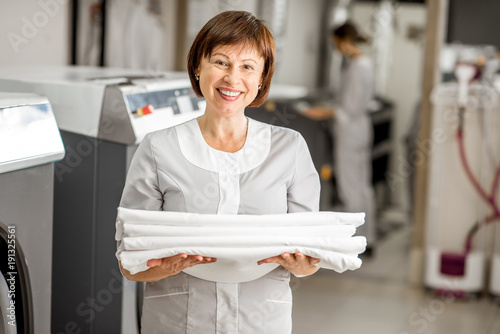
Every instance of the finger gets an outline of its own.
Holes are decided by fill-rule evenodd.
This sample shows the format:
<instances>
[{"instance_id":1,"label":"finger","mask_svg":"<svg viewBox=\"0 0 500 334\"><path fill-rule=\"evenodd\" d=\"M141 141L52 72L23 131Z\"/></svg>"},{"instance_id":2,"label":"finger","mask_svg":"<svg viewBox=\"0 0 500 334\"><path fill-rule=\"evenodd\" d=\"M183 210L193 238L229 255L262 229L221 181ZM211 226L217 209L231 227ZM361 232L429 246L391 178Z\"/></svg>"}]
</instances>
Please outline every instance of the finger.
<instances>
[{"instance_id":1,"label":"finger","mask_svg":"<svg viewBox=\"0 0 500 334\"><path fill-rule=\"evenodd\" d=\"M215 258L209 257L205 257L198 255L194 256L192 256L189 261L185 261L184 266L184 268L186 268L201 264L207 264L212 263L217 261L217 259Z\"/></svg>"},{"instance_id":2,"label":"finger","mask_svg":"<svg viewBox=\"0 0 500 334\"><path fill-rule=\"evenodd\" d=\"M302 263L306 264L310 264L314 263L319 262L319 259L308 256L300 252L296 252L295 255L296 260Z\"/></svg>"},{"instance_id":3,"label":"finger","mask_svg":"<svg viewBox=\"0 0 500 334\"><path fill-rule=\"evenodd\" d=\"M258 261L257 264L260 265L266 263L276 263L280 264L284 262L281 256L274 256L276 257L272 257Z\"/></svg>"},{"instance_id":4,"label":"finger","mask_svg":"<svg viewBox=\"0 0 500 334\"><path fill-rule=\"evenodd\" d=\"M190 255L186 261L185 266L186 268L189 267L202 263L209 263L216 262L211 260L208 261L206 259L208 258L213 259L209 257L204 257L200 255Z\"/></svg>"},{"instance_id":5,"label":"finger","mask_svg":"<svg viewBox=\"0 0 500 334\"><path fill-rule=\"evenodd\" d=\"M203 259L203 257L198 255L190 255L183 261L186 265L190 266L198 263L202 261Z\"/></svg>"},{"instance_id":6,"label":"finger","mask_svg":"<svg viewBox=\"0 0 500 334\"><path fill-rule=\"evenodd\" d=\"M171 257L172 260L175 261L181 261L188 258L188 255L185 253L181 253Z\"/></svg>"},{"instance_id":7,"label":"finger","mask_svg":"<svg viewBox=\"0 0 500 334\"><path fill-rule=\"evenodd\" d=\"M269 259L268 257L268 259L264 259L256 262L258 263L256 264L260 265L266 263L268 263Z\"/></svg>"},{"instance_id":8,"label":"finger","mask_svg":"<svg viewBox=\"0 0 500 334\"><path fill-rule=\"evenodd\" d=\"M294 255L301 261L304 261L309 264L314 265L320 262L320 259L318 258L313 257L305 255L305 254L298 252Z\"/></svg>"},{"instance_id":9,"label":"finger","mask_svg":"<svg viewBox=\"0 0 500 334\"><path fill-rule=\"evenodd\" d=\"M206 260L195 264L195 265L200 264L209 264L217 261L215 260L217 259L213 258L209 261L206 261Z\"/></svg>"},{"instance_id":10,"label":"finger","mask_svg":"<svg viewBox=\"0 0 500 334\"><path fill-rule=\"evenodd\" d=\"M306 260L306 256L302 253L300 252L296 252L294 255L296 260L300 262L302 262Z\"/></svg>"},{"instance_id":11,"label":"finger","mask_svg":"<svg viewBox=\"0 0 500 334\"><path fill-rule=\"evenodd\" d=\"M296 260L301 262L304 261L305 261L311 264L315 264L320 262L320 259L308 256L300 252L297 252L293 255L295 255Z\"/></svg>"},{"instance_id":12,"label":"finger","mask_svg":"<svg viewBox=\"0 0 500 334\"><path fill-rule=\"evenodd\" d=\"M295 256L289 253L285 252L286 253L282 253L280 256L286 264L290 264L294 262L295 260Z\"/></svg>"},{"instance_id":13,"label":"finger","mask_svg":"<svg viewBox=\"0 0 500 334\"><path fill-rule=\"evenodd\" d=\"M179 254L178 254L169 258L168 259L165 264L170 266L176 270L183 270L181 269L177 269L182 267L186 259L188 259L189 256L185 253L181 253Z\"/></svg>"},{"instance_id":14,"label":"finger","mask_svg":"<svg viewBox=\"0 0 500 334\"><path fill-rule=\"evenodd\" d=\"M151 259L147 261L147 266L149 267L153 267L160 266L162 262L162 259Z\"/></svg>"},{"instance_id":15,"label":"finger","mask_svg":"<svg viewBox=\"0 0 500 334\"><path fill-rule=\"evenodd\" d=\"M193 259L200 262L204 260L204 257L200 255L195 255L194 254Z\"/></svg>"}]
</instances>

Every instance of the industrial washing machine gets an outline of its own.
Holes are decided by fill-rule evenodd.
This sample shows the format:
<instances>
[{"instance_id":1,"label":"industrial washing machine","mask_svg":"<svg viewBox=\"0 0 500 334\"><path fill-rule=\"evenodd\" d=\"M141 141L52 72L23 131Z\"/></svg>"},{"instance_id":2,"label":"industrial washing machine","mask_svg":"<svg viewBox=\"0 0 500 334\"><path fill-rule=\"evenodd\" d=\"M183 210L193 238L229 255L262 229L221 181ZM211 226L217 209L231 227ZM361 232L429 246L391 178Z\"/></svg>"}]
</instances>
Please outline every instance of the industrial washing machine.
<instances>
[{"instance_id":1,"label":"industrial washing machine","mask_svg":"<svg viewBox=\"0 0 500 334\"><path fill-rule=\"evenodd\" d=\"M35 94L0 93L0 270L2 274L0 278L0 333L12 334L17 333L30 334L35 333L50 334L52 259L53 210L53 191L54 161L61 160L64 156L64 148L51 106L46 98Z\"/></svg>"},{"instance_id":2,"label":"industrial washing machine","mask_svg":"<svg viewBox=\"0 0 500 334\"><path fill-rule=\"evenodd\" d=\"M181 123L201 115L205 109L205 100L196 97L186 73L149 73L144 71L91 67L59 67L0 68L0 89L13 89L40 93L46 95L51 101L67 154L64 160L56 164L54 177L54 241L52 311L52 333L127 333L136 334L138 330L138 320L136 300L136 283L125 280L121 275L115 255L116 243L114 239L116 212L124 185L128 165L138 145L147 133Z\"/></svg>"}]
</instances>

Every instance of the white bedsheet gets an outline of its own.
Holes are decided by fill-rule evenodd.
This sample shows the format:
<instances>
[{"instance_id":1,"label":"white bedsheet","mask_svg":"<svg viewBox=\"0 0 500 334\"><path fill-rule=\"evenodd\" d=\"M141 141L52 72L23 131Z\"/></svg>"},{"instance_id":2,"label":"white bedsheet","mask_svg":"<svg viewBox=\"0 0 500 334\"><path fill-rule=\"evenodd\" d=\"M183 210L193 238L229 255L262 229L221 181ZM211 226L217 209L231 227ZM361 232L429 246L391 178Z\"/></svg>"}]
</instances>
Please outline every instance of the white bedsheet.
<instances>
[{"instance_id":1,"label":"white bedsheet","mask_svg":"<svg viewBox=\"0 0 500 334\"><path fill-rule=\"evenodd\" d=\"M339 273L359 268L361 264L358 254L362 253L366 246L366 238L361 236L354 236L356 228L364 223L364 213L311 212L267 215L224 215L138 210L118 208L118 217L116 225L116 240L120 242L116 255L122 266L132 274L147 270L147 260L161 258L183 253L213 257L218 258L216 263L197 265L183 271L198 278L212 281L230 283L246 282L263 276L276 268L278 264L267 264L257 265L257 261L286 252L294 253L299 251L307 255L320 258L319 267L334 270Z\"/></svg>"}]
</instances>

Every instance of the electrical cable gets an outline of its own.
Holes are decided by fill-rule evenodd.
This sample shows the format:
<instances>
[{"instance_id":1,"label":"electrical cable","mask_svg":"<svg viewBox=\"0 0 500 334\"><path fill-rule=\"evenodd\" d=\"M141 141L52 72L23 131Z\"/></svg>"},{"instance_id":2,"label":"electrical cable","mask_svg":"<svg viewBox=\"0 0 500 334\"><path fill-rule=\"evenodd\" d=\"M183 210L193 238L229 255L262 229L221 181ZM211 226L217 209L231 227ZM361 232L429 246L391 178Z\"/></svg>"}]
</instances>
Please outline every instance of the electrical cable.
<instances>
[{"instance_id":1,"label":"electrical cable","mask_svg":"<svg viewBox=\"0 0 500 334\"><path fill-rule=\"evenodd\" d=\"M464 135L464 119L465 107L460 105L459 110L459 124L456 136L457 136L459 153L461 162L467 177L478 194L492 209L492 214L474 224L469 231L466 238L465 247L465 254L469 253L472 247L472 241L474 236L482 226L500 219L500 209L497 203L497 190L500 180L500 165L497 166L489 193L484 189L475 176L469 164L465 150Z\"/></svg>"}]
</instances>

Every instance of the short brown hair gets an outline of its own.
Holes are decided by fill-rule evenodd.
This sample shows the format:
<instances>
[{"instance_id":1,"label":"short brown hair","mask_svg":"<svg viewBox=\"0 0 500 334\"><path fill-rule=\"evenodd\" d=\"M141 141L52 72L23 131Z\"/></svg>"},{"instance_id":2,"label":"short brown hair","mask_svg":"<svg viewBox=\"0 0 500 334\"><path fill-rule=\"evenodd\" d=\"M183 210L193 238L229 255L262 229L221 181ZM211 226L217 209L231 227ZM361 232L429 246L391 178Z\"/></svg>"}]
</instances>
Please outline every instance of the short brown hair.
<instances>
[{"instance_id":1,"label":"short brown hair","mask_svg":"<svg viewBox=\"0 0 500 334\"><path fill-rule=\"evenodd\" d=\"M369 42L369 38L362 35L354 24L349 21L338 27L333 28L331 32L333 36L334 36L342 40L348 39L355 43L367 43Z\"/></svg>"},{"instance_id":2,"label":"short brown hair","mask_svg":"<svg viewBox=\"0 0 500 334\"><path fill-rule=\"evenodd\" d=\"M187 67L192 86L197 96L203 97L198 81L195 78L195 74L200 64L202 58L209 57L215 48L224 45L232 45L247 44L256 49L264 59L264 68L262 74L262 86L254 100L249 106L252 107L257 107L263 104L267 98L274 70L275 54L275 45L272 35L264 22L251 13L244 11L227 11L221 13L210 19L200 31L196 37L192 45L187 58Z\"/></svg>"}]
</instances>

